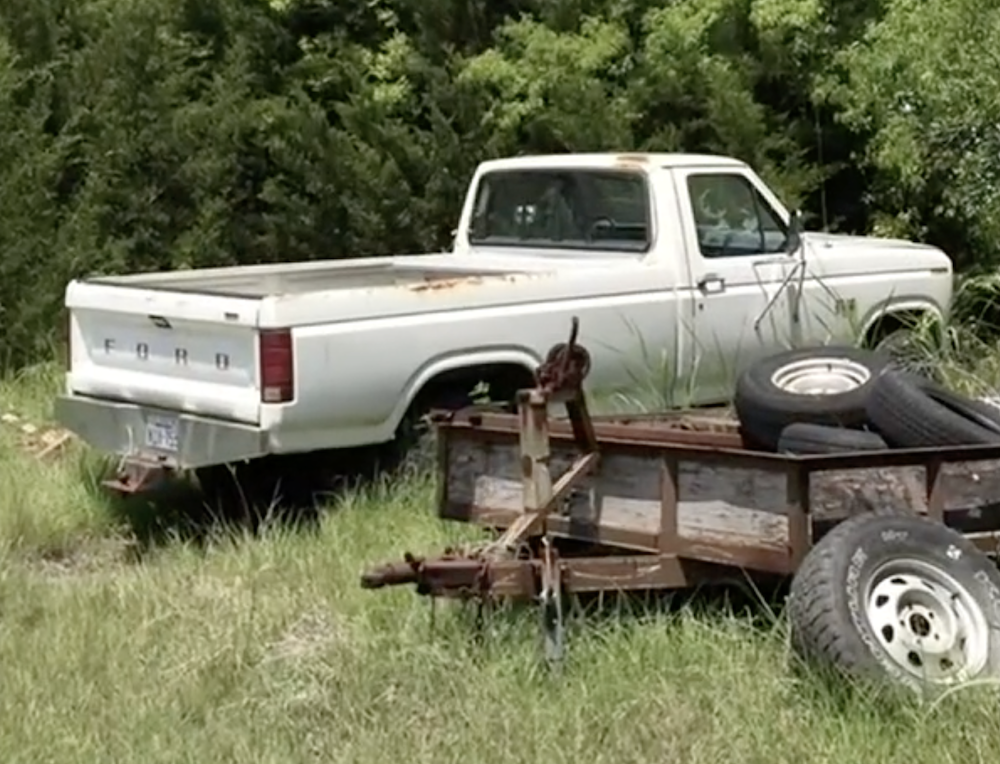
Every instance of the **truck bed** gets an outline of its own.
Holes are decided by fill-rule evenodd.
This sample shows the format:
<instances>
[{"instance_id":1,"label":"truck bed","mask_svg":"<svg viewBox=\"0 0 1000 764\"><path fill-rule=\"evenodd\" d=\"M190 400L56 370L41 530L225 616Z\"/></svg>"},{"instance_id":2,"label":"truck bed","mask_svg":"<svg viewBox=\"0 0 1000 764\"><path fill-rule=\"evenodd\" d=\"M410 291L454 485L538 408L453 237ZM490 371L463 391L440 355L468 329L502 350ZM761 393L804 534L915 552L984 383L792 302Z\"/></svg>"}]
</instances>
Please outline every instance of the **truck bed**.
<instances>
[{"instance_id":1,"label":"truck bed","mask_svg":"<svg viewBox=\"0 0 1000 764\"><path fill-rule=\"evenodd\" d=\"M271 428L274 420L262 421L262 333L286 334L295 350L296 404L281 407L281 417L304 416L298 432L309 434L315 412L350 411L352 419L341 414L338 447L385 441L397 426L391 418L414 373L444 350L480 347L485 324L494 338L491 358L530 367L536 360L516 343L532 324L539 337L538 318L558 302L633 293L659 311L661 298L650 290L644 268L622 268L620 260L596 258L585 263L506 252L477 252L474 257L443 254L247 266L92 278L69 283L66 291L72 358L67 387L74 395L160 409L175 417L179 413ZM397 349L418 348L401 360ZM457 310L473 314L467 321L456 318ZM323 444L331 448L329 430L323 429ZM617 302L604 310L614 313Z\"/></svg>"},{"instance_id":2,"label":"truck bed","mask_svg":"<svg viewBox=\"0 0 1000 764\"><path fill-rule=\"evenodd\" d=\"M101 277L88 279L93 284L174 291L196 294L257 299L273 296L289 296L314 292L428 284L431 289L435 283L480 276L520 273L523 269L478 263L474 266L456 264L450 255L433 255L414 256L256 265Z\"/></svg>"}]
</instances>

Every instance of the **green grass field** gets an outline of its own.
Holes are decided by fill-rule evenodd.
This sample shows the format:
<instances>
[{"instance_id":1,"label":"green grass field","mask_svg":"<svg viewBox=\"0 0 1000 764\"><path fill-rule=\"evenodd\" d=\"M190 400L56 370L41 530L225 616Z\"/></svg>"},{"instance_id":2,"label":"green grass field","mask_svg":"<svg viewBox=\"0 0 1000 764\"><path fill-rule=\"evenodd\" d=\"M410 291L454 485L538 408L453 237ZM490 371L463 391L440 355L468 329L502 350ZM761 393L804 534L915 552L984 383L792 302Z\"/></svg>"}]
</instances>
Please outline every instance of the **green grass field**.
<instances>
[{"instance_id":1,"label":"green grass field","mask_svg":"<svg viewBox=\"0 0 1000 764\"><path fill-rule=\"evenodd\" d=\"M361 591L358 576L366 566L399 556L404 550L431 551L469 531L434 518L431 483L418 480L337 500L316 529L270 529L257 538L186 539L176 511L150 526L151 513L125 513L96 488L103 464L76 444L42 460L27 451L25 425L45 426L59 376L43 368L0 386L0 413L12 413L0 428L0 759L5 764L47 762L367 762L484 762L705 762L905 762L909 764L995 762L1000 748L1000 723L995 694L988 689L963 690L932 704L872 697L799 671L786 645L786 627L779 611L730 607L717 598L695 598L675 607L613 608L570 621L568 658L560 675L548 674L541 663L534 614L498 612L490 619L483 643L475 643L472 613L441 602L432 628L430 605L408 590ZM956 366L955 379L983 380L983 369L964 374Z\"/></svg>"}]
</instances>

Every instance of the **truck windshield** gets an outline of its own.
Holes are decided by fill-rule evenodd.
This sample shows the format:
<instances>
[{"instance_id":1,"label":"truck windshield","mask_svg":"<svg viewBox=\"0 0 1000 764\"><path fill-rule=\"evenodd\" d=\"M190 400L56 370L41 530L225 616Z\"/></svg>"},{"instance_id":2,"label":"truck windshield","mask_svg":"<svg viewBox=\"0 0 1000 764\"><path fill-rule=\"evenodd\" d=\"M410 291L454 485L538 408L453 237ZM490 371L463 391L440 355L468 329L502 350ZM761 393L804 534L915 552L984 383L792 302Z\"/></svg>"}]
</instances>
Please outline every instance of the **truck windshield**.
<instances>
[{"instance_id":1,"label":"truck windshield","mask_svg":"<svg viewBox=\"0 0 1000 764\"><path fill-rule=\"evenodd\" d=\"M534 247L604 251L643 252L650 246L649 198L645 176L637 172L606 170L525 169L496 171L483 176L478 185L469 236L470 243L476 245Z\"/></svg>"}]
</instances>

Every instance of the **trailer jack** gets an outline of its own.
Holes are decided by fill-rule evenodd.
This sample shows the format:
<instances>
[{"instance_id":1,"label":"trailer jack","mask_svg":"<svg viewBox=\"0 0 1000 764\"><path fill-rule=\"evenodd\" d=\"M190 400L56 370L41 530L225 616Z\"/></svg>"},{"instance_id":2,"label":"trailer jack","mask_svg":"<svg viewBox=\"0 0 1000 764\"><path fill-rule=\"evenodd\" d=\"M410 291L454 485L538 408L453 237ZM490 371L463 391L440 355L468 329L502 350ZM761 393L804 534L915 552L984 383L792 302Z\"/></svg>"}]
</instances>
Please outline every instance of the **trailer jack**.
<instances>
[{"instance_id":1,"label":"trailer jack","mask_svg":"<svg viewBox=\"0 0 1000 764\"><path fill-rule=\"evenodd\" d=\"M540 604L545 657L552 666L560 663L564 652L562 595L564 575L557 551L547 531L546 519L560 506L579 481L596 470L599 463L597 441L581 385L590 368L590 356L577 342L580 321L574 316L569 341L553 347L536 373L536 387L518 392L519 444L522 477L523 513L496 539L469 551L450 549L437 558L425 559L406 553L403 562L384 565L362 575L361 586L372 589L395 585L414 584L418 593L434 597L475 598L484 604L497 594L517 594L535 599ZM553 480L550 470L551 450L548 423L548 407L554 401L565 405L580 454L559 479Z\"/></svg>"}]
</instances>

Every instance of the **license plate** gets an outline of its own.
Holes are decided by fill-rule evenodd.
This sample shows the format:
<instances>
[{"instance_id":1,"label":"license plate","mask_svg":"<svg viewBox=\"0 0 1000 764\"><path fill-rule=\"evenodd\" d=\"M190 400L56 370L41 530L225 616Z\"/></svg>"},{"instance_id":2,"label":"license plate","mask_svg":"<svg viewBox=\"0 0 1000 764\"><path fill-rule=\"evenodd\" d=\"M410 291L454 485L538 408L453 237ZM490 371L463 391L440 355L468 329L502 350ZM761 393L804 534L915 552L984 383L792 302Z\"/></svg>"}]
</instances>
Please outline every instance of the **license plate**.
<instances>
[{"instance_id":1,"label":"license plate","mask_svg":"<svg viewBox=\"0 0 1000 764\"><path fill-rule=\"evenodd\" d=\"M178 420L173 418L151 417L146 421L145 436L146 446L157 450L173 452L178 451Z\"/></svg>"}]
</instances>

